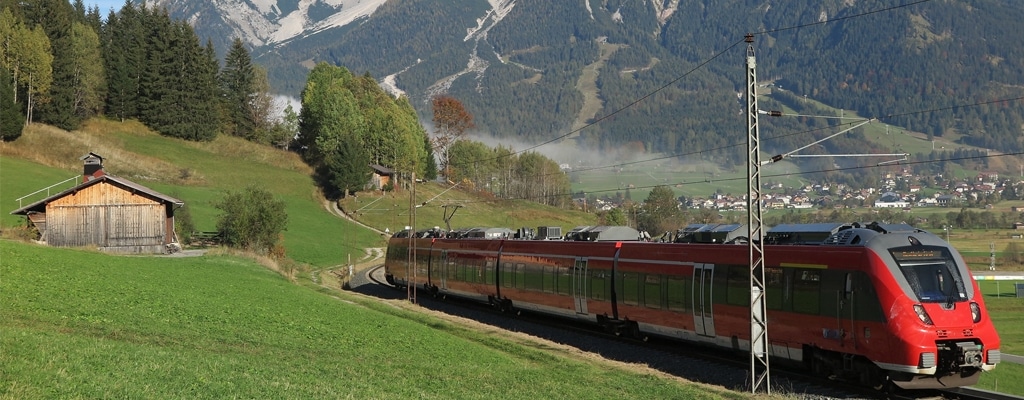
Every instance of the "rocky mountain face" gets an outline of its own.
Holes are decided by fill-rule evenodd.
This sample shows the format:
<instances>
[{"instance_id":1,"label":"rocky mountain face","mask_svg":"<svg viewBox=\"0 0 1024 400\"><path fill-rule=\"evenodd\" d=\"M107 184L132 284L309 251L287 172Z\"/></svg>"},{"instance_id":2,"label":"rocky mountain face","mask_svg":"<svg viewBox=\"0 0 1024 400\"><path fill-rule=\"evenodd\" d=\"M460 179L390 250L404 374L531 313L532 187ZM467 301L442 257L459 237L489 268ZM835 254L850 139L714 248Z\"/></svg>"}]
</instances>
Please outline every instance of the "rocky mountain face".
<instances>
[{"instance_id":1,"label":"rocky mountain face","mask_svg":"<svg viewBox=\"0 0 1024 400\"><path fill-rule=\"evenodd\" d=\"M764 106L818 112L842 109L936 137L946 136L978 147L1023 150L1024 107L1019 100L1000 106L957 107L994 99L1009 99L1024 96L1024 51L1015 28L1024 16L1024 3L1015 0L935 1L903 6L879 0L798 0L775 3L743 0L570 0L155 0L155 4L190 22L202 38L211 38L223 52L234 36L251 45L255 60L267 67L275 90L297 97L313 64L327 62L372 75L393 93L407 96L427 122L431 97L445 92L461 100L474 115L479 129L496 137L535 143L572 133L579 144L595 148L684 153L690 149L713 149L701 156L713 160L741 157L744 149L729 146L744 140L743 102L737 100L744 87L745 34L754 33L759 78L764 84ZM807 120L770 123L795 132L835 123ZM764 144L789 150L814 138L790 138L781 133ZM825 151L837 151L836 146L869 151L873 145L841 140L827 142Z\"/></svg>"}]
</instances>

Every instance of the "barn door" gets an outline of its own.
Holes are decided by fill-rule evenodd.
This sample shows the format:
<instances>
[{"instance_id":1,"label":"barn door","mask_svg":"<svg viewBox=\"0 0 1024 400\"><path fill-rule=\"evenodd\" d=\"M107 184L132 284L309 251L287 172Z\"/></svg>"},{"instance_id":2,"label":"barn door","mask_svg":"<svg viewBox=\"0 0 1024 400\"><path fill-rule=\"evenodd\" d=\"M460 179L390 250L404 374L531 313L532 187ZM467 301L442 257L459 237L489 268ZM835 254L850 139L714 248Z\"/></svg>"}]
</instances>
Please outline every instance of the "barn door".
<instances>
[{"instance_id":1,"label":"barn door","mask_svg":"<svg viewBox=\"0 0 1024 400\"><path fill-rule=\"evenodd\" d=\"M715 336L715 331L712 306L712 286L714 270L714 264L695 264L694 268L693 283L693 295L695 332L700 335L705 336Z\"/></svg>"},{"instance_id":2,"label":"barn door","mask_svg":"<svg viewBox=\"0 0 1024 400\"><path fill-rule=\"evenodd\" d=\"M588 314L587 299L587 288L588 284L586 279L587 275L587 258L578 257L576 258L573 270L573 279L572 294L574 298L575 307L577 314Z\"/></svg>"}]
</instances>

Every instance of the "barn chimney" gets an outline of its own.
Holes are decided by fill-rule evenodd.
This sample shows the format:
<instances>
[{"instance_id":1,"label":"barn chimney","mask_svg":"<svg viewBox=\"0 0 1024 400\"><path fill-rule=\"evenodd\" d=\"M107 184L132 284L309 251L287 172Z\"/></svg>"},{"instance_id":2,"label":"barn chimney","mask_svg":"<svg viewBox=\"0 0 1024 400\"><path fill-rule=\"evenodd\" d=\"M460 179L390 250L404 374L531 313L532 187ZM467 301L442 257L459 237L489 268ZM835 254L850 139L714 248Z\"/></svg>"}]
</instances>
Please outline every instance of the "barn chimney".
<instances>
[{"instance_id":1,"label":"barn chimney","mask_svg":"<svg viewBox=\"0 0 1024 400\"><path fill-rule=\"evenodd\" d=\"M80 158L83 162L84 166L83 179L83 183L105 175L103 168L103 157L91 152L90 153Z\"/></svg>"}]
</instances>

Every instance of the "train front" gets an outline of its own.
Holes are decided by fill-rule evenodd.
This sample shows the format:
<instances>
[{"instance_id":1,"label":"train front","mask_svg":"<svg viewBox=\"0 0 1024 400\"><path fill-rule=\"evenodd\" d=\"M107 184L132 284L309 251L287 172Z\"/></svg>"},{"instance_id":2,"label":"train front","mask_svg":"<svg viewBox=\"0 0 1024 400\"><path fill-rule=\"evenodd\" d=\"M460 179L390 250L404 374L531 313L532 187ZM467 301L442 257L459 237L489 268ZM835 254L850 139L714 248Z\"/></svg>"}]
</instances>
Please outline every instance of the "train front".
<instances>
[{"instance_id":1,"label":"train front","mask_svg":"<svg viewBox=\"0 0 1024 400\"><path fill-rule=\"evenodd\" d=\"M875 279L891 299L882 299L890 331L894 339L886 360L876 360L876 364L888 371L892 382L905 389L942 388L973 385L977 382L982 371L992 370L1000 360L999 338L985 308L982 293L959 253L947 243L933 234L919 230L905 233L890 233L871 241L869 247L873 248L889 273L886 279Z\"/></svg>"}]
</instances>

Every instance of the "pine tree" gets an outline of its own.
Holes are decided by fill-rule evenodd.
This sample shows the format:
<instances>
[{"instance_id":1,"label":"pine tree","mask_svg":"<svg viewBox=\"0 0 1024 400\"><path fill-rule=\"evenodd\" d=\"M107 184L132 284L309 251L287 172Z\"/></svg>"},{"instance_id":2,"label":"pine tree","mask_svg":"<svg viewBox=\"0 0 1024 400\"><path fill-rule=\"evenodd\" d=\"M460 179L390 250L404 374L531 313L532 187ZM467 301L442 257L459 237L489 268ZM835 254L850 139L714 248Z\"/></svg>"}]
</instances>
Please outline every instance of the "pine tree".
<instances>
[{"instance_id":1,"label":"pine tree","mask_svg":"<svg viewBox=\"0 0 1024 400\"><path fill-rule=\"evenodd\" d=\"M100 113L104 102L107 88L98 35L90 26L76 22L72 25L72 35L70 39L72 47L69 55L73 68L72 80L66 84L71 86L74 94L72 110L78 120L90 118Z\"/></svg>"},{"instance_id":2,"label":"pine tree","mask_svg":"<svg viewBox=\"0 0 1024 400\"><path fill-rule=\"evenodd\" d=\"M251 140L255 135L256 125L252 119L251 100L255 92L255 82L254 67L250 55L240 38L235 38L230 49L226 55L224 68L220 72L219 81L228 112L231 134Z\"/></svg>"},{"instance_id":3,"label":"pine tree","mask_svg":"<svg viewBox=\"0 0 1024 400\"><path fill-rule=\"evenodd\" d=\"M131 0L127 0L119 13L110 12L103 30L103 52L107 75L108 90L105 109L108 116L122 120L139 117L139 108L140 82L147 52L143 22L145 10L136 9Z\"/></svg>"},{"instance_id":4,"label":"pine tree","mask_svg":"<svg viewBox=\"0 0 1024 400\"><path fill-rule=\"evenodd\" d=\"M321 174L329 184L327 188L329 193L334 193L344 197L363 188L369 180L371 172L369 166L371 157L364 147L356 140L342 140L335 151L327 155L324 161Z\"/></svg>"},{"instance_id":5,"label":"pine tree","mask_svg":"<svg viewBox=\"0 0 1024 400\"><path fill-rule=\"evenodd\" d=\"M429 137L423 134L424 157L422 164L424 165L423 172L423 179L427 181L433 181L437 179L438 173L437 165L432 148Z\"/></svg>"},{"instance_id":6,"label":"pine tree","mask_svg":"<svg viewBox=\"0 0 1024 400\"><path fill-rule=\"evenodd\" d=\"M0 142L7 141L12 141L20 137L23 131L25 123L21 105L15 101L13 81L9 71L5 68L0 67Z\"/></svg>"},{"instance_id":7,"label":"pine tree","mask_svg":"<svg viewBox=\"0 0 1024 400\"><path fill-rule=\"evenodd\" d=\"M66 130L76 129L81 124L81 119L74 113L75 88L65 83L74 81L73 43L71 38L72 22L74 15L74 8L67 0L29 0L30 6L26 8L26 23L33 26L37 24L43 27L50 42L53 61L51 65L53 82L61 83L52 85L47 95L48 101L40 103L38 109L39 120Z\"/></svg>"}]
</instances>

